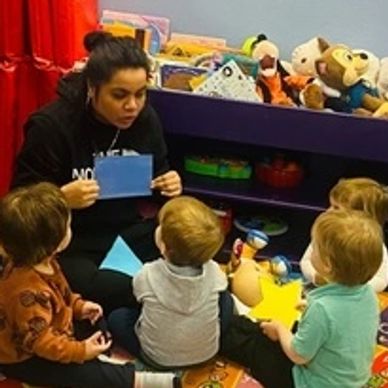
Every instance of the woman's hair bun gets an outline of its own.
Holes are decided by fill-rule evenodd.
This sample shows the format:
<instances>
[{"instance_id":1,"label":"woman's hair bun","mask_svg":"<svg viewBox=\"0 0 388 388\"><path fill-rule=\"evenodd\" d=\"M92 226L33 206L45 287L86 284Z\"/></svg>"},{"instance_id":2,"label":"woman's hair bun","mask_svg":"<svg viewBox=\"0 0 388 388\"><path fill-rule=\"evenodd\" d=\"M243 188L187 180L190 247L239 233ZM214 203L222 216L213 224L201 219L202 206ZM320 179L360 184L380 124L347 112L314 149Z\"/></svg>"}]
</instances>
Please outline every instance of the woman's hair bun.
<instances>
[{"instance_id":1,"label":"woman's hair bun","mask_svg":"<svg viewBox=\"0 0 388 388\"><path fill-rule=\"evenodd\" d=\"M83 43L85 48L89 53L97 47L109 41L112 37L111 33L106 32L102 31L95 31L87 33L84 37L84 39Z\"/></svg>"}]
</instances>

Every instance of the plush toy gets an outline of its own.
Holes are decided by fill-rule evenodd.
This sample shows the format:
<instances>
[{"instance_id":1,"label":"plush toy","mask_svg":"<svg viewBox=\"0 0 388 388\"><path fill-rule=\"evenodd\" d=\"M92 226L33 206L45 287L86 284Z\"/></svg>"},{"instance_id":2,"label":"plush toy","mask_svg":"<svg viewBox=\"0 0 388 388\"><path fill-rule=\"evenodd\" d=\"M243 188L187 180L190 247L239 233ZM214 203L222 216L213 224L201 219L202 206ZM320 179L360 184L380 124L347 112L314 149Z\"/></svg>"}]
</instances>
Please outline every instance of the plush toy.
<instances>
[{"instance_id":1,"label":"plush toy","mask_svg":"<svg viewBox=\"0 0 388 388\"><path fill-rule=\"evenodd\" d=\"M352 113L352 109L348 102L346 97L341 94L341 91L327 85L320 79L317 73L315 64L318 59L320 59L324 51L330 47L330 44L324 39L320 37L311 40L299 46L294 50L293 57L293 64L297 70L307 74L314 74L316 79L311 83L301 92L300 99L305 106L311 109L320 110L327 109L331 111L337 111L341 112ZM353 50L354 67L357 73L360 77L373 78L371 68L375 68L375 56L365 50Z\"/></svg>"},{"instance_id":2,"label":"plush toy","mask_svg":"<svg viewBox=\"0 0 388 388\"><path fill-rule=\"evenodd\" d=\"M261 34L257 38L252 44L252 58L259 62L259 70L256 82L256 91L264 102L281 105L292 106L299 104L299 93L307 84L313 80L311 77L295 75L291 75L284 69L279 60L279 50L276 45L268 40L265 35Z\"/></svg>"},{"instance_id":3,"label":"plush toy","mask_svg":"<svg viewBox=\"0 0 388 388\"><path fill-rule=\"evenodd\" d=\"M387 115L388 109L388 105L383 99L379 97L376 89L370 87L368 83L363 80L362 76L368 68L368 57L360 54L353 54L352 50L346 46L337 44L332 46L328 45L323 48L323 52L321 56L315 63L321 89L322 97L325 106L337 111L380 117ZM307 100L305 106L310 107ZM308 91L309 85L304 89Z\"/></svg>"},{"instance_id":4,"label":"plush toy","mask_svg":"<svg viewBox=\"0 0 388 388\"><path fill-rule=\"evenodd\" d=\"M241 50L243 54L249 57L252 57L252 51L256 43L258 38L255 36L251 36L247 38L246 38L241 47Z\"/></svg>"},{"instance_id":5,"label":"plush toy","mask_svg":"<svg viewBox=\"0 0 388 388\"><path fill-rule=\"evenodd\" d=\"M386 57L381 59L380 64L380 68L377 80L377 86L380 96L386 100L388 100L388 57Z\"/></svg>"},{"instance_id":6,"label":"plush toy","mask_svg":"<svg viewBox=\"0 0 388 388\"><path fill-rule=\"evenodd\" d=\"M320 37L314 37L308 41L296 47L293 51L291 55L291 64L294 71L297 74L305 76L316 77L317 75L315 67L315 61L321 56L322 52L322 45L326 45L326 41Z\"/></svg>"},{"instance_id":7,"label":"plush toy","mask_svg":"<svg viewBox=\"0 0 388 388\"><path fill-rule=\"evenodd\" d=\"M251 58L252 56L252 52L258 42L258 36L251 36L247 38L246 38L243 43L240 49L242 53L246 56ZM295 73L292 67L291 63L285 60L280 60L281 65L286 71L288 73L293 76Z\"/></svg>"},{"instance_id":8,"label":"plush toy","mask_svg":"<svg viewBox=\"0 0 388 388\"><path fill-rule=\"evenodd\" d=\"M227 270L230 281L231 291L241 302L250 307L256 306L262 299L262 294L259 279L260 270L254 258L257 251L264 248L268 243L268 236L261 231L251 229L247 235L246 242L244 242L240 239L236 239L233 245L230 263Z\"/></svg>"},{"instance_id":9,"label":"plush toy","mask_svg":"<svg viewBox=\"0 0 388 388\"><path fill-rule=\"evenodd\" d=\"M296 47L291 54L291 64L293 69L296 74L308 76L317 77L315 62L321 57L322 53L329 45L326 39L319 37L315 37ZM376 86L377 75L380 65L379 60L376 55L369 51L364 49L353 49L352 52L355 58L358 63L357 70L364 80L369 81L372 87Z\"/></svg>"},{"instance_id":10,"label":"plush toy","mask_svg":"<svg viewBox=\"0 0 388 388\"><path fill-rule=\"evenodd\" d=\"M324 50L321 58L316 61L316 68L319 79L328 87L341 92L341 98L345 101L351 112L365 112L376 117L381 117L388 114L388 103L378 96L377 90L370 87L362 78L360 74L360 69L364 69L363 64L363 58L356 55L346 46L342 45L333 45Z\"/></svg>"},{"instance_id":11,"label":"plush toy","mask_svg":"<svg viewBox=\"0 0 388 388\"><path fill-rule=\"evenodd\" d=\"M378 57L370 51L363 49L353 49L352 52L355 57L357 64L356 63L357 71L364 81L368 82L371 88L377 88L377 79L380 67L380 61Z\"/></svg>"}]
</instances>

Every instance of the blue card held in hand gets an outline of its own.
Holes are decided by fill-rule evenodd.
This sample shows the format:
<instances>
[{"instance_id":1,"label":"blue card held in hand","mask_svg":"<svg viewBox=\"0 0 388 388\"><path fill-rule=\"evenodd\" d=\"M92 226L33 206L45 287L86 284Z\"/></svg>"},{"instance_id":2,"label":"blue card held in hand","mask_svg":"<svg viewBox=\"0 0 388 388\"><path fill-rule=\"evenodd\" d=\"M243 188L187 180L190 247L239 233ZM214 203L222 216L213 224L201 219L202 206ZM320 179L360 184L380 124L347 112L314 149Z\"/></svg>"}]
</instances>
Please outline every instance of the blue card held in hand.
<instances>
[{"instance_id":1,"label":"blue card held in hand","mask_svg":"<svg viewBox=\"0 0 388 388\"><path fill-rule=\"evenodd\" d=\"M151 195L152 168L153 170L152 155L144 155L115 156L99 157L95 159L95 172L96 178L100 187L100 194L99 199L106 199L145 196Z\"/></svg>"},{"instance_id":2,"label":"blue card held in hand","mask_svg":"<svg viewBox=\"0 0 388 388\"><path fill-rule=\"evenodd\" d=\"M108 269L117 271L126 274L130 276L134 276L142 268L143 264L122 238L118 236L105 258L101 264L99 269Z\"/></svg>"}]
</instances>

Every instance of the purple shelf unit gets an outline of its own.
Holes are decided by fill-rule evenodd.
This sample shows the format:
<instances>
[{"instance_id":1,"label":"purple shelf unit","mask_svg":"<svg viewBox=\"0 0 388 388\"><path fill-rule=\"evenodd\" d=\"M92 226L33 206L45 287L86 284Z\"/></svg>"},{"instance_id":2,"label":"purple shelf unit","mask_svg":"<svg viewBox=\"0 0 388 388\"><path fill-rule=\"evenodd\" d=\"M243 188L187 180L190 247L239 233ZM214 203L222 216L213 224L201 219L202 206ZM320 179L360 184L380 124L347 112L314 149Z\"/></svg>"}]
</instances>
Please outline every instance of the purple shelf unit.
<instances>
[{"instance_id":1,"label":"purple shelf unit","mask_svg":"<svg viewBox=\"0 0 388 388\"><path fill-rule=\"evenodd\" d=\"M318 112L307 110L228 100L199 96L188 93L159 90L150 90L149 94L152 104L158 112L167 133L200 137L210 139L217 139L245 144L266 146L360 159L384 162L388 162L388 121L380 119L364 118L345 114Z\"/></svg>"},{"instance_id":2,"label":"purple shelf unit","mask_svg":"<svg viewBox=\"0 0 388 388\"><path fill-rule=\"evenodd\" d=\"M233 201L242 201L246 203L257 204L261 204L286 208L298 209L319 212L327 209L327 195L325 195L327 188L318 185L314 182L307 178L299 187L291 189L278 189L269 187L260 183L255 180L243 181L239 181L227 180L202 176L188 173L183 174L184 189L185 193Z\"/></svg>"},{"instance_id":3,"label":"purple shelf unit","mask_svg":"<svg viewBox=\"0 0 388 388\"><path fill-rule=\"evenodd\" d=\"M273 147L325 155L388 163L388 121L377 119L363 118L342 114L321 112L228 100L193 95L189 93L158 90L150 90L149 96L163 123L167 136L182 135L189 138L209 139L213 142L219 140L234 143L243 150L245 145ZM305 179L299 188L292 189L274 189L263 185L253 180L249 182L225 180L200 176L193 174L183 174L185 192L187 193L258 204L315 211L323 211L327 206L328 189L337 181L329 179L337 172L341 158L335 159L328 165L323 165L320 172ZM188 140L187 151L190 152L190 144Z\"/></svg>"}]
</instances>

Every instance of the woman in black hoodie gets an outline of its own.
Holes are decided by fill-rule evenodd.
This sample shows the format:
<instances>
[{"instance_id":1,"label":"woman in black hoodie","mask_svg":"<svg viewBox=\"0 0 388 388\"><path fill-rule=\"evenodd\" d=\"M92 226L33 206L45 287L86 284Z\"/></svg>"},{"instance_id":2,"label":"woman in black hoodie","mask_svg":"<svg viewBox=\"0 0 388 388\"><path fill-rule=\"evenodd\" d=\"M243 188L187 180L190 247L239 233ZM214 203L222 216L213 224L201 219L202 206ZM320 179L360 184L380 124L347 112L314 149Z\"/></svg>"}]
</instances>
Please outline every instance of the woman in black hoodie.
<instances>
[{"instance_id":1,"label":"woman in black hoodie","mask_svg":"<svg viewBox=\"0 0 388 388\"><path fill-rule=\"evenodd\" d=\"M60 259L61 266L72 288L86 297L102 304L107 312L115 308L133 303L131 278L118 272L97 269L119 233L143 261L152 260L158 253L153 242L154 221L144 221L137 212L137 200L133 198L98 200L99 186L94 177L94 156L124 155L134 151L140 154L153 154L153 175L152 188L166 197L178 196L182 190L180 177L176 171L169 170L166 146L159 118L147 101L147 86L150 70L147 56L137 43L129 37L115 37L105 32L94 32L85 36L84 44L90 55L85 67L81 72L69 74L58 83L58 99L30 116L25 126L25 141L17 160L12 186L19 186L41 181L48 181L60 186L73 212L73 242Z\"/></svg>"}]
</instances>

